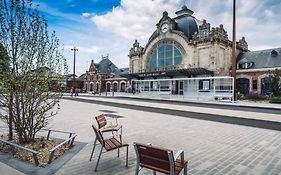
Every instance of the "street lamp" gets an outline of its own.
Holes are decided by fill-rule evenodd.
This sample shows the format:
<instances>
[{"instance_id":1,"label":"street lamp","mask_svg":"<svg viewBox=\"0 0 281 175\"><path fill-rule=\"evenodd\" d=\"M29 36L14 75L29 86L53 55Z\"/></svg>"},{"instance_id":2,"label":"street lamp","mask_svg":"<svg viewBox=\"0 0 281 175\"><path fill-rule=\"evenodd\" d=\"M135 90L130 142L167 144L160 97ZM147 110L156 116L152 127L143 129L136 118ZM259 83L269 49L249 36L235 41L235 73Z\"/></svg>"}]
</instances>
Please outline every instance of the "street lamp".
<instances>
[{"instance_id":1,"label":"street lamp","mask_svg":"<svg viewBox=\"0 0 281 175\"><path fill-rule=\"evenodd\" d=\"M72 89L74 93L75 91L75 63L76 55L76 51L78 51L78 50L74 45L74 48L70 50L74 52L74 56L73 69L73 78ZM75 94L76 96L76 93Z\"/></svg>"},{"instance_id":2,"label":"street lamp","mask_svg":"<svg viewBox=\"0 0 281 175\"><path fill-rule=\"evenodd\" d=\"M232 42L232 63L231 76L232 76L234 80L233 79L234 99L236 102L236 0L233 0L233 25Z\"/></svg>"}]
</instances>

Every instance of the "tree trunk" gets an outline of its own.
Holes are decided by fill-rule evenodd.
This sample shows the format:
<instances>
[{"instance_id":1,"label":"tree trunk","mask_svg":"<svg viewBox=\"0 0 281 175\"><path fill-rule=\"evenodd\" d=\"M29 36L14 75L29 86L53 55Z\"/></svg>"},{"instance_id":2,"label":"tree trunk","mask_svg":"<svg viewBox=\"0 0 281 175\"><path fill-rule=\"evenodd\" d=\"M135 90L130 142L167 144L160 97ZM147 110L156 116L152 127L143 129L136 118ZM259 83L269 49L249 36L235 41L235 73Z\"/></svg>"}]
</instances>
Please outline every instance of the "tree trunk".
<instances>
[{"instance_id":1,"label":"tree trunk","mask_svg":"<svg viewBox=\"0 0 281 175\"><path fill-rule=\"evenodd\" d=\"M9 140L12 140L13 138L13 92L12 88L11 88L9 100L9 116L8 120L9 134Z\"/></svg>"}]
</instances>

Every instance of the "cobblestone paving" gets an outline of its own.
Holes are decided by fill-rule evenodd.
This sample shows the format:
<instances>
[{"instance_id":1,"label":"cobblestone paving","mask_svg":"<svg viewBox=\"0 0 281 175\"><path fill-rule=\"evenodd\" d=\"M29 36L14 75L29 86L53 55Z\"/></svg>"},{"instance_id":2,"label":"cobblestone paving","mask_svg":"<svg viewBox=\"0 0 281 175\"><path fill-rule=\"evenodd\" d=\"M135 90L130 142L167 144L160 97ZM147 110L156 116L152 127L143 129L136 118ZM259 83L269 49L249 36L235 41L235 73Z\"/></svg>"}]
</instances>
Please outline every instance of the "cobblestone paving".
<instances>
[{"instance_id":1,"label":"cobblestone paving","mask_svg":"<svg viewBox=\"0 0 281 175\"><path fill-rule=\"evenodd\" d=\"M189 161L188 170L188 174L193 175L281 175L281 132L257 128L207 121L143 111L113 107L67 100L62 100L60 113L50 121L50 128L76 132L78 135L77 140L83 142L89 143L75 156L60 169L55 175L88 175L92 174L103 175L121 175L134 174L136 156L132 144L134 142L147 143L176 150L183 149L185 152L185 158ZM123 139L130 144L129 153L129 167L125 168L125 149L121 149L119 159L115 150L102 155L98 172L94 172L94 168L97 158L97 153L101 146L98 146L94 156L93 161L89 162L89 158L95 136L91 128L91 124L95 123L93 117L101 113L108 113L120 116L117 121L123 125ZM140 175L153 174L150 170L142 169ZM202 108L202 111L207 111L209 108ZM221 110L221 114L226 113L226 110ZM268 114L263 114L266 119ZM231 111L227 110L227 113Z\"/></svg>"},{"instance_id":2,"label":"cobblestone paving","mask_svg":"<svg viewBox=\"0 0 281 175\"><path fill-rule=\"evenodd\" d=\"M93 172L97 157L97 152L93 161L89 162L89 157L92 147L94 136L89 125L93 122L93 116L98 114L104 110L108 110L117 115L121 116L118 120L124 127L123 132L125 140L132 145L133 142L148 143L177 150L181 149L185 150L185 157L189 161L188 170L188 174L197 175L211 175L215 174L220 175L276 175L281 174L281 132L256 128L206 121L148 112L138 111L107 106L69 101L66 100L62 102L61 113L53 122L53 127L58 127L57 120L66 120L67 115L68 124L63 127L76 129L79 136L78 140L90 142L83 150L68 163L56 173L56 175L71 174L134 174L135 166L135 153L133 147L130 145L129 156L129 168L125 168L125 150L121 151L121 155L119 159L114 151L104 154L100 162L99 172ZM143 169L140 174L151 174L151 171ZM71 125L74 123L77 127Z\"/></svg>"}]
</instances>

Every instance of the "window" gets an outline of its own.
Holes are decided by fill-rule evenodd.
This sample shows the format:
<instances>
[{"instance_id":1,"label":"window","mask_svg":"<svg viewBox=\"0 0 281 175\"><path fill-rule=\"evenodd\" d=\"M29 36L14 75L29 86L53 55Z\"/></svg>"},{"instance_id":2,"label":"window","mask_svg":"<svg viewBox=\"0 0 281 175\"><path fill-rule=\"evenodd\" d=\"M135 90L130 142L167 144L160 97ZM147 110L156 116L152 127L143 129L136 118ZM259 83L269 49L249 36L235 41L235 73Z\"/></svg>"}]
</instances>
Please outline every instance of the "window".
<instances>
[{"instance_id":1,"label":"window","mask_svg":"<svg viewBox=\"0 0 281 175\"><path fill-rule=\"evenodd\" d=\"M209 36L209 32L207 30L204 30L200 31L200 37L203 38L207 38Z\"/></svg>"},{"instance_id":2,"label":"window","mask_svg":"<svg viewBox=\"0 0 281 175\"><path fill-rule=\"evenodd\" d=\"M159 47L153 50L152 54L150 56L148 64L148 67L151 68L163 67L175 65L182 64L182 54L180 50L178 48L171 44L164 44Z\"/></svg>"},{"instance_id":3,"label":"window","mask_svg":"<svg viewBox=\"0 0 281 175\"><path fill-rule=\"evenodd\" d=\"M210 81L208 80L199 80L199 88L200 92L205 92L210 90Z\"/></svg>"},{"instance_id":4,"label":"window","mask_svg":"<svg viewBox=\"0 0 281 175\"><path fill-rule=\"evenodd\" d=\"M253 62L249 62L245 63L241 63L238 65L238 69L247 69L252 67L253 66Z\"/></svg>"},{"instance_id":5,"label":"window","mask_svg":"<svg viewBox=\"0 0 281 175\"><path fill-rule=\"evenodd\" d=\"M257 90L257 80L253 80L252 84L252 88L253 90Z\"/></svg>"}]
</instances>

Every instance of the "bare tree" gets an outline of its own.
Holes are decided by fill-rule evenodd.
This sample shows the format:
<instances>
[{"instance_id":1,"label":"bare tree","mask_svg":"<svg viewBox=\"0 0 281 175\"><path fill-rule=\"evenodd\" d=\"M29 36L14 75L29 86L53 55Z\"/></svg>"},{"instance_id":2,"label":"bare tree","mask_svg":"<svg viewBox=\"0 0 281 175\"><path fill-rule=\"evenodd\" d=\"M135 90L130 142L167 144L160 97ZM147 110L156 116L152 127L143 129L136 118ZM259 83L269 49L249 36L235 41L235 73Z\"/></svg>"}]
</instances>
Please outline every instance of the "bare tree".
<instances>
[{"instance_id":1,"label":"bare tree","mask_svg":"<svg viewBox=\"0 0 281 175\"><path fill-rule=\"evenodd\" d=\"M65 59L60 52L58 39L54 32L49 34L47 22L41 15L37 9L39 7L34 7L31 0L8 0L0 0L0 42L4 49L8 57L9 67L9 75L5 78L1 79L0 103L2 110L7 112L1 112L0 117L4 119L10 128L13 127L17 133L20 142L26 142L33 141L36 133L41 129L47 125L49 118L56 114L62 93L61 81L65 79L63 76L66 72L67 68Z\"/></svg>"}]
</instances>

